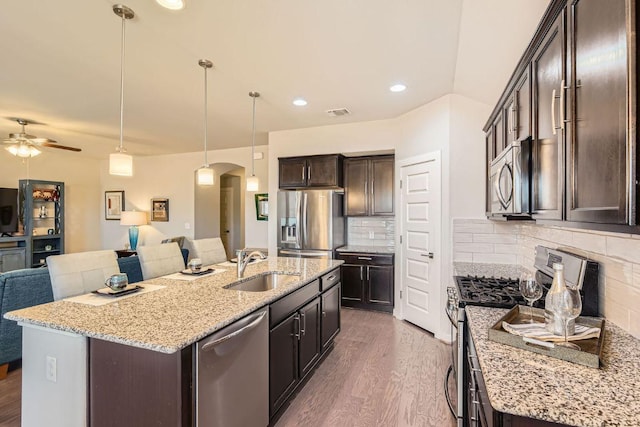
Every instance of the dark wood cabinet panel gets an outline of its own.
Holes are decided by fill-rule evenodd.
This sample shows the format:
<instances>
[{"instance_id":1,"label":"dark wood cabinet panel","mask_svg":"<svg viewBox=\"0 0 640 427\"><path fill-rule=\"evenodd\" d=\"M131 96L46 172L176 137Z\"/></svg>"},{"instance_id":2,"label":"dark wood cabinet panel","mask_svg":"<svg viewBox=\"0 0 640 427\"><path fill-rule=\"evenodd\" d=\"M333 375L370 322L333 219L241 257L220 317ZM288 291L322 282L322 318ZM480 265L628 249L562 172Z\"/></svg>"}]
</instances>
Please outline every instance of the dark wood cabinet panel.
<instances>
[{"instance_id":1,"label":"dark wood cabinet panel","mask_svg":"<svg viewBox=\"0 0 640 427\"><path fill-rule=\"evenodd\" d=\"M370 215L375 216L392 216L394 213L394 157L386 157L372 158L370 163L371 185L370 210Z\"/></svg>"},{"instance_id":2,"label":"dark wood cabinet panel","mask_svg":"<svg viewBox=\"0 0 640 427\"><path fill-rule=\"evenodd\" d=\"M550 219L561 220L563 216L564 158L564 108L566 104L564 100L565 62L565 15L564 10L556 20L534 55L532 66L534 100L533 105L534 128L532 161L533 165L532 188L533 217L539 219Z\"/></svg>"},{"instance_id":3,"label":"dark wood cabinet panel","mask_svg":"<svg viewBox=\"0 0 640 427\"><path fill-rule=\"evenodd\" d=\"M120 425L125 426L144 426L157 425L190 426L192 421L191 368L191 345L178 353L168 354L90 338L89 343L89 415L90 425L95 427ZM114 402L118 403L114 412Z\"/></svg>"},{"instance_id":4,"label":"dark wood cabinet panel","mask_svg":"<svg viewBox=\"0 0 640 427\"><path fill-rule=\"evenodd\" d=\"M394 169L395 165L394 156L377 156L349 158L345 160L345 203L347 216L392 216L394 212Z\"/></svg>"},{"instance_id":5,"label":"dark wood cabinet panel","mask_svg":"<svg viewBox=\"0 0 640 427\"><path fill-rule=\"evenodd\" d=\"M306 171L307 166L305 158L288 158L279 160L279 184L280 188L298 188L307 186Z\"/></svg>"},{"instance_id":6,"label":"dark wood cabinet panel","mask_svg":"<svg viewBox=\"0 0 640 427\"><path fill-rule=\"evenodd\" d=\"M279 158L279 188L289 189L314 187L321 188L340 188L343 184L343 156L339 154L333 155L311 156L286 158Z\"/></svg>"},{"instance_id":7,"label":"dark wood cabinet panel","mask_svg":"<svg viewBox=\"0 0 640 427\"><path fill-rule=\"evenodd\" d=\"M321 344L322 352L324 353L340 330L340 293L341 287L339 283L322 294L321 301Z\"/></svg>"},{"instance_id":8,"label":"dark wood cabinet panel","mask_svg":"<svg viewBox=\"0 0 640 427\"><path fill-rule=\"evenodd\" d=\"M518 81L514 90L513 100L515 111L513 115L514 119L513 127L514 131L514 140L520 140L532 135L531 122L531 85L530 68L528 67Z\"/></svg>"},{"instance_id":9,"label":"dark wood cabinet panel","mask_svg":"<svg viewBox=\"0 0 640 427\"><path fill-rule=\"evenodd\" d=\"M362 285L363 281L363 274L364 266L360 265L353 265L343 264L341 267L342 300L348 300L356 302L364 302L364 294Z\"/></svg>"},{"instance_id":10,"label":"dark wood cabinet panel","mask_svg":"<svg viewBox=\"0 0 640 427\"><path fill-rule=\"evenodd\" d=\"M367 299L369 303L376 304L390 305L393 306L393 267L383 266L367 266L367 275L368 297Z\"/></svg>"},{"instance_id":11,"label":"dark wood cabinet panel","mask_svg":"<svg viewBox=\"0 0 640 427\"><path fill-rule=\"evenodd\" d=\"M568 30L572 72L569 92L572 96L572 113L569 117L567 140L568 148L567 177L567 220L619 224L629 223L627 212L627 178L629 171L627 164L627 37L625 23L625 0L609 0L605 2L574 0L569 2L570 6Z\"/></svg>"},{"instance_id":12,"label":"dark wood cabinet panel","mask_svg":"<svg viewBox=\"0 0 640 427\"><path fill-rule=\"evenodd\" d=\"M298 338L300 322L300 315L296 312L270 331L270 415L274 415L288 398L295 388L299 380L298 355Z\"/></svg>"},{"instance_id":13,"label":"dark wood cabinet panel","mask_svg":"<svg viewBox=\"0 0 640 427\"><path fill-rule=\"evenodd\" d=\"M368 169L369 163L368 159L358 158L350 158L345 160L345 192L346 216L363 216L368 215Z\"/></svg>"},{"instance_id":14,"label":"dark wood cabinet panel","mask_svg":"<svg viewBox=\"0 0 640 427\"><path fill-rule=\"evenodd\" d=\"M493 124L493 129L495 141L496 152L496 156L502 152L506 146L506 142L504 117L504 113L498 115L495 120Z\"/></svg>"},{"instance_id":15,"label":"dark wood cabinet panel","mask_svg":"<svg viewBox=\"0 0 640 427\"><path fill-rule=\"evenodd\" d=\"M320 334L321 314L320 303L321 299L317 298L304 307L300 309L300 320L301 324L300 329L299 357L300 377L303 378L312 369L319 358L321 351Z\"/></svg>"}]
</instances>

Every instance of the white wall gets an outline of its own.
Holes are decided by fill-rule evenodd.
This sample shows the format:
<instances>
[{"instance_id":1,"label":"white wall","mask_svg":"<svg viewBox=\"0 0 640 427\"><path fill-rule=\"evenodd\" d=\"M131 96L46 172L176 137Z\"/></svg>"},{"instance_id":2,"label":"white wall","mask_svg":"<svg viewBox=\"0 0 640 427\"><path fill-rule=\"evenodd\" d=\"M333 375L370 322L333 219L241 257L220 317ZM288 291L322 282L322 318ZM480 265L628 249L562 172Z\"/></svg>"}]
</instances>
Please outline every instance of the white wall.
<instances>
[{"instance_id":1,"label":"white wall","mask_svg":"<svg viewBox=\"0 0 640 427\"><path fill-rule=\"evenodd\" d=\"M100 229L100 223L103 194L101 190L99 168L100 164L99 160L83 157L71 152L61 152L44 148L42 154L31 159L23 161L4 150L0 150L0 187L18 188L18 180L27 178L40 180L61 181L65 183L65 252L76 252L101 249L102 245Z\"/></svg>"},{"instance_id":2,"label":"white wall","mask_svg":"<svg viewBox=\"0 0 640 427\"><path fill-rule=\"evenodd\" d=\"M151 199L159 197L168 198L170 209L168 222L151 222L147 225L140 227L139 245L157 244L164 238L184 235L191 238L194 236L194 194L195 188L194 171L202 165L204 153L196 152L160 156L134 157L134 176L129 178L108 175L108 163L104 160L100 166L101 193L104 200L104 191L113 190L125 190L125 210L134 209L149 212ZM254 193L245 193L245 246L267 247L267 223L256 220ZM128 240L128 227L119 225L119 221L105 221L103 212L99 218L102 231L102 248L122 248ZM234 163L250 171L251 165L251 146L242 148L208 151L208 158L211 163ZM267 161L268 146L257 146L255 151L265 153L265 159L255 161L255 172L260 180L260 192L264 192L268 187ZM187 222L191 228L185 229ZM102 210L105 202L101 200Z\"/></svg>"}]
</instances>

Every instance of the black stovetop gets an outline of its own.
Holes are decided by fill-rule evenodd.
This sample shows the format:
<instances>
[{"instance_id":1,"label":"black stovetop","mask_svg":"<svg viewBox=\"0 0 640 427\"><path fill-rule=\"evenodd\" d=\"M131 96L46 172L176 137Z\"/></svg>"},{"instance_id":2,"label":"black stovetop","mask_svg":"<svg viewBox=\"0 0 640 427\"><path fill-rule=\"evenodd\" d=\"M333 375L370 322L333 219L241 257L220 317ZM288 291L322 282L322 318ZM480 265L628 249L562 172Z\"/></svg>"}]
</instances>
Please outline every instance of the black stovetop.
<instances>
[{"instance_id":1,"label":"black stovetop","mask_svg":"<svg viewBox=\"0 0 640 427\"><path fill-rule=\"evenodd\" d=\"M456 276L459 300L459 306L472 305L501 308L511 308L518 304L526 304L525 300L520 293L517 279L488 277L480 276Z\"/></svg>"}]
</instances>

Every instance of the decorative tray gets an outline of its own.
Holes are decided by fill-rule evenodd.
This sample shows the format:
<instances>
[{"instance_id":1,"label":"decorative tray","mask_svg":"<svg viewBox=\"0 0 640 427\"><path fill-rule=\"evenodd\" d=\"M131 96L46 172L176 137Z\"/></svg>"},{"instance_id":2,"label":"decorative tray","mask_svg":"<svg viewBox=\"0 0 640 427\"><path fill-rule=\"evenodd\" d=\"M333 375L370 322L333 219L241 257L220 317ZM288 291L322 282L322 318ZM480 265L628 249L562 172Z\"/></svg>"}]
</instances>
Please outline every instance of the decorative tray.
<instances>
[{"instance_id":1,"label":"decorative tray","mask_svg":"<svg viewBox=\"0 0 640 427\"><path fill-rule=\"evenodd\" d=\"M487 331L489 340L563 360L594 368L599 368L604 339L605 323L603 318L581 316L576 319L576 324L591 328L600 328L600 333L598 337L576 340L569 340L579 346L580 350L570 348L557 345L552 342L542 341L513 334L506 331L503 326L503 322L512 325L519 325L526 324L530 318L530 307L517 305L512 309ZM544 309L533 308L533 320L540 323L544 323Z\"/></svg>"},{"instance_id":2,"label":"decorative tray","mask_svg":"<svg viewBox=\"0 0 640 427\"><path fill-rule=\"evenodd\" d=\"M108 296L117 297L137 292L142 289L145 289L139 285L135 285L131 284L120 290L114 290L108 287L98 289L98 290L91 292L95 294Z\"/></svg>"},{"instance_id":3,"label":"decorative tray","mask_svg":"<svg viewBox=\"0 0 640 427\"><path fill-rule=\"evenodd\" d=\"M199 271L197 272L193 272L189 269L181 271L180 273L187 275L194 276L199 276L209 274L215 272L215 269L211 268L207 268L209 269Z\"/></svg>"}]
</instances>

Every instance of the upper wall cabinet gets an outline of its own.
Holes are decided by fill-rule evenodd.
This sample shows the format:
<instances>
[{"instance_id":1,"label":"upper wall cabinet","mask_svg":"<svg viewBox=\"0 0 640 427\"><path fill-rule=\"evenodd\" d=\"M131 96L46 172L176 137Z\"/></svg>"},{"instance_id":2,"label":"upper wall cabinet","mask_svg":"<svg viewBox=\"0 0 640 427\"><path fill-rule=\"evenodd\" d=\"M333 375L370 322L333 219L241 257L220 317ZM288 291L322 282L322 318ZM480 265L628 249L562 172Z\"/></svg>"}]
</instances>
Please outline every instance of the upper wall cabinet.
<instances>
[{"instance_id":1,"label":"upper wall cabinet","mask_svg":"<svg viewBox=\"0 0 640 427\"><path fill-rule=\"evenodd\" d=\"M343 156L338 154L332 155L312 156L284 158L279 158L279 188L284 189L309 188L309 187L326 188L338 188L343 186Z\"/></svg>"},{"instance_id":2,"label":"upper wall cabinet","mask_svg":"<svg viewBox=\"0 0 640 427\"><path fill-rule=\"evenodd\" d=\"M345 200L347 216L392 216L394 212L393 200L394 196L394 156L379 156L346 158L345 163Z\"/></svg>"},{"instance_id":3,"label":"upper wall cabinet","mask_svg":"<svg viewBox=\"0 0 640 427\"><path fill-rule=\"evenodd\" d=\"M587 0L552 0L533 38L485 127L488 163L497 156L501 147L530 133L532 137L531 214L535 220L567 221L586 228L612 229L614 225L637 225L636 202L637 183L636 124L636 21L634 0L591 1Z\"/></svg>"}]
</instances>

